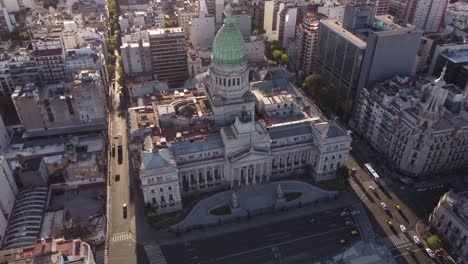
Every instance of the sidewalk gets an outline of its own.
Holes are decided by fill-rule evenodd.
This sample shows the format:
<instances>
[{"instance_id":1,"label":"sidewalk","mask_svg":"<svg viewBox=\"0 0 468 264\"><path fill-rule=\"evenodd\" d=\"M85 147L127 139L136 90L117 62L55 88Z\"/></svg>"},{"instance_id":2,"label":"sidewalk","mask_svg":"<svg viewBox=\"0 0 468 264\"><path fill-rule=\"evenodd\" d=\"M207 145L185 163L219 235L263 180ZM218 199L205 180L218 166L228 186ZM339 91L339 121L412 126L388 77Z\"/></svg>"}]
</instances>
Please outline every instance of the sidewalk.
<instances>
[{"instance_id":1,"label":"sidewalk","mask_svg":"<svg viewBox=\"0 0 468 264\"><path fill-rule=\"evenodd\" d=\"M151 230L153 241L141 241L137 238L141 244L147 244L156 243L160 245L164 245L178 243L182 243L187 241L204 239L215 236L230 233L251 229L257 227L284 221L294 218L304 217L312 214L347 206L350 206L359 201L358 197L350 190L342 192L338 198L329 202L325 202L288 210L271 214L256 216L246 220L228 224L195 230L183 234L177 235L171 232L167 229L161 230Z\"/></svg>"}]
</instances>

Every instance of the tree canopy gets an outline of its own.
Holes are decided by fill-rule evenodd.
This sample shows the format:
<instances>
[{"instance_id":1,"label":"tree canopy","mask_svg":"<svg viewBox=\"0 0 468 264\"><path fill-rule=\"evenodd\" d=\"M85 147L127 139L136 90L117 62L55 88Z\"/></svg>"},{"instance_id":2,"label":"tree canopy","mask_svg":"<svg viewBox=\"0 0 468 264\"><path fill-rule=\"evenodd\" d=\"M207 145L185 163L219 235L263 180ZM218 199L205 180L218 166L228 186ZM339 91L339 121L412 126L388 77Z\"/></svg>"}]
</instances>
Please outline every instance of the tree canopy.
<instances>
[{"instance_id":1,"label":"tree canopy","mask_svg":"<svg viewBox=\"0 0 468 264\"><path fill-rule=\"evenodd\" d=\"M427 239L427 243L428 247L434 250L439 249L443 247L443 244L441 240L436 234L432 235Z\"/></svg>"}]
</instances>

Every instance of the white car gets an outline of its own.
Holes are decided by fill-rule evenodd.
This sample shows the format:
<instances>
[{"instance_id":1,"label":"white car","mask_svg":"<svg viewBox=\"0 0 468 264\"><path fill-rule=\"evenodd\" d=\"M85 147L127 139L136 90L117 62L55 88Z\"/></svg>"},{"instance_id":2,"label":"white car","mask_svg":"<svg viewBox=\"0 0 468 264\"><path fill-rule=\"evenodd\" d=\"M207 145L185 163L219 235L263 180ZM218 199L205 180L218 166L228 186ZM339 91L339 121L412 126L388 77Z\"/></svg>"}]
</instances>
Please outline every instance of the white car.
<instances>
[{"instance_id":1,"label":"white car","mask_svg":"<svg viewBox=\"0 0 468 264\"><path fill-rule=\"evenodd\" d=\"M436 256L432 250L429 248L427 248L425 249L427 253L431 258L435 258Z\"/></svg>"},{"instance_id":2,"label":"white car","mask_svg":"<svg viewBox=\"0 0 468 264\"><path fill-rule=\"evenodd\" d=\"M375 187L371 186L367 187L373 192L375 192L376 191Z\"/></svg>"},{"instance_id":3,"label":"white car","mask_svg":"<svg viewBox=\"0 0 468 264\"><path fill-rule=\"evenodd\" d=\"M420 244L420 240L418 236L413 236L413 239L414 243L419 245Z\"/></svg>"},{"instance_id":4,"label":"white car","mask_svg":"<svg viewBox=\"0 0 468 264\"><path fill-rule=\"evenodd\" d=\"M385 211L388 211L388 209L387 205L383 202L381 203L380 203L382 207Z\"/></svg>"},{"instance_id":5,"label":"white car","mask_svg":"<svg viewBox=\"0 0 468 264\"><path fill-rule=\"evenodd\" d=\"M406 227L404 225L400 225L400 228L402 232L406 232Z\"/></svg>"},{"instance_id":6,"label":"white car","mask_svg":"<svg viewBox=\"0 0 468 264\"><path fill-rule=\"evenodd\" d=\"M359 210L355 210L351 212L351 215L355 216L356 215L360 214L360 211Z\"/></svg>"}]
</instances>

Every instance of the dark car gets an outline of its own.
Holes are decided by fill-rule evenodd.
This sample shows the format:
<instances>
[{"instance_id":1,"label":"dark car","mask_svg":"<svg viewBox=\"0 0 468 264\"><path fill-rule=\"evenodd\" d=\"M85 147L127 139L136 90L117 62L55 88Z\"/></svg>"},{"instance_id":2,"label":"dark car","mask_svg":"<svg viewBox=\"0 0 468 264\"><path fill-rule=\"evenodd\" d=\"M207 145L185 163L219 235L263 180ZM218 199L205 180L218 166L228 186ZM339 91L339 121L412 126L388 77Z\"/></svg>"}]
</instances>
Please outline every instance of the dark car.
<instances>
[{"instance_id":1,"label":"dark car","mask_svg":"<svg viewBox=\"0 0 468 264\"><path fill-rule=\"evenodd\" d=\"M111 153L112 153L112 157L115 157L115 144L112 144L112 148Z\"/></svg>"},{"instance_id":2,"label":"dark car","mask_svg":"<svg viewBox=\"0 0 468 264\"><path fill-rule=\"evenodd\" d=\"M120 175L118 174L115 175L115 180L116 182L120 181Z\"/></svg>"},{"instance_id":3,"label":"dark car","mask_svg":"<svg viewBox=\"0 0 468 264\"><path fill-rule=\"evenodd\" d=\"M127 217L127 205L125 202L123 205L123 218L126 219Z\"/></svg>"}]
</instances>

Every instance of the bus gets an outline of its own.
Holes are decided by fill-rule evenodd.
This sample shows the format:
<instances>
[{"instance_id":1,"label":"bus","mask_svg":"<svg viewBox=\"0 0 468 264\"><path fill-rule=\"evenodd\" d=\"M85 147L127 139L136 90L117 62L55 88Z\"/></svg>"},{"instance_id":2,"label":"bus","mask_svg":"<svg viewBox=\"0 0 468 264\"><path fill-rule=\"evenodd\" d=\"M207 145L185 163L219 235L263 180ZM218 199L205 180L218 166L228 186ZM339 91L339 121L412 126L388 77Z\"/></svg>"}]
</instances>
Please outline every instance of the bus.
<instances>
[{"instance_id":1,"label":"bus","mask_svg":"<svg viewBox=\"0 0 468 264\"><path fill-rule=\"evenodd\" d=\"M377 173L372 167L370 163L366 163L365 165L364 163L364 166L366 170L371 176L374 181L378 181L380 178L380 177Z\"/></svg>"}]
</instances>

